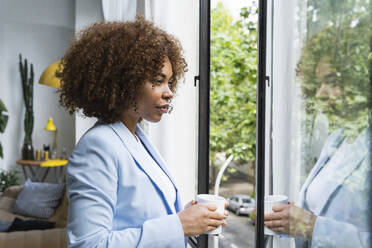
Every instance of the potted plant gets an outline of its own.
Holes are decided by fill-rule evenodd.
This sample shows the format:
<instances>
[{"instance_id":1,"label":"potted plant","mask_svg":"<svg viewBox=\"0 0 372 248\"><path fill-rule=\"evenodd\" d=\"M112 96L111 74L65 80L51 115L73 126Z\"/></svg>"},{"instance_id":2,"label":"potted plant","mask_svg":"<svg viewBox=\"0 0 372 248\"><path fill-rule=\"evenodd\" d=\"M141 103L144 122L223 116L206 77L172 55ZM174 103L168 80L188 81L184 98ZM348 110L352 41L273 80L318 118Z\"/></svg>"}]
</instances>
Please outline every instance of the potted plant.
<instances>
[{"instance_id":1,"label":"potted plant","mask_svg":"<svg viewBox=\"0 0 372 248\"><path fill-rule=\"evenodd\" d=\"M30 75L28 75L28 63L26 58L22 63L22 57L20 53L19 58L19 68L21 76L22 87L23 91L23 97L26 109L25 113L24 124L25 135L24 142L22 150L22 159L30 160L34 160L34 152L32 144L32 135L34 122L33 105L33 87L34 75L32 62L30 65Z\"/></svg>"},{"instance_id":2,"label":"potted plant","mask_svg":"<svg viewBox=\"0 0 372 248\"><path fill-rule=\"evenodd\" d=\"M7 188L11 186L18 185L18 180L17 171L13 170L6 171L4 170L0 170L0 193L1 193Z\"/></svg>"},{"instance_id":3,"label":"potted plant","mask_svg":"<svg viewBox=\"0 0 372 248\"><path fill-rule=\"evenodd\" d=\"M7 110L3 102L0 99L0 133L4 133L8 120ZM1 143L0 144L0 157L3 158L3 149Z\"/></svg>"}]
</instances>

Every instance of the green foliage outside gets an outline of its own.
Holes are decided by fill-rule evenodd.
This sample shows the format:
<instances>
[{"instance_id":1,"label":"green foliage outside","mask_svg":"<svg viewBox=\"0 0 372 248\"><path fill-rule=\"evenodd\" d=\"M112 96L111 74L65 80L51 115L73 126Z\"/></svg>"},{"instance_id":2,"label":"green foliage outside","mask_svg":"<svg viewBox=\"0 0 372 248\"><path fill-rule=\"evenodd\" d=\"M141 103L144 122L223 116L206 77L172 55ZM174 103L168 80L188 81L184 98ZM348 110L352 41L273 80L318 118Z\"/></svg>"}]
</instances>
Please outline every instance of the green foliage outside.
<instances>
[{"instance_id":1,"label":"green foliage outside","mask_svg":"<svg viewBox=\"0 0 372 248\"><path fill-rule=\"evenodd\" d=\"M370 117L371 81L371 61L372 55L371 50L372 30L371 26L372 20L372 0L328 0L324 1L306 0L306 38L300 60L297 66L297 80L301 87L303 96L306 115L302 121L302 125L308 138L303 147L305 152L311 150L314 127L314 122L319 109L327 117L329 124L329 133L342 127L349 137L353 138L367 127ZM314 165L314 158L305 155L305 163L308 170ZM328 88L327 94L320 94L320 88Z\"/></svg>"},{"instance_id":2,"label":"green foliage outside","mask_svg":"<svg viewBox=\"0 0 372 248\"><path fill-rule=\"evenodd\" d=\"M257 66L257 5L254 1L249 7L241 9L241 16L238 20L234 19L228 9L220 2L216 6L211 12L211 78L210 101L210 159L212 168L217 165L217 154L225 154L225 158L232 154L235 162L241 163L254 162L255 158L256 132L256 88Z\"/></svg>"}]
</instances>

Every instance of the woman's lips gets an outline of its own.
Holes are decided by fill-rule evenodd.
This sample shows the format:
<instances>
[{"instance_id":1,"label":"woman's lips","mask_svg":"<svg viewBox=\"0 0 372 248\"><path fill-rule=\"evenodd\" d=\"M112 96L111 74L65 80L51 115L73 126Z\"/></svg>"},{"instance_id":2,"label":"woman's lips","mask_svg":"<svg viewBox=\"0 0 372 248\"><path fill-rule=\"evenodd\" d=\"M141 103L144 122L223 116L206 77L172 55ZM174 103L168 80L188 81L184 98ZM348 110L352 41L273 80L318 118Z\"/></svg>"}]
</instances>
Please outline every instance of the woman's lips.
<instances>
[{"instance_id":1,"label":"woman's lips","mask_svg":"<svg viewBox=\"0 0 372 248\"><path fill-rule=\"evenodd\" d=\"M159 112L166 113L167 113L169 108L169 105L163 105L161 106L157 106L155 107L161 111Z\"/></svg>"}]
</instances>

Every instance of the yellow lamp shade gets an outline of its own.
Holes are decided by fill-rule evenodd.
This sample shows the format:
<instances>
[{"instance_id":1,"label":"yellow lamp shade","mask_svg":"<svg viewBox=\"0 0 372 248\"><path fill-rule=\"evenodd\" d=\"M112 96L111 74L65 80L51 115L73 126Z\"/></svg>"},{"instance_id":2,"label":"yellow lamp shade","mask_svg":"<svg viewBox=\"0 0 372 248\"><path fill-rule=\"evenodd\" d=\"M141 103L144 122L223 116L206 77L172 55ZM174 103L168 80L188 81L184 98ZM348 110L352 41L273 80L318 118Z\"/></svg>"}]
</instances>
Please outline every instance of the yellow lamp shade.
<instances>
[{"instance_id":1,"label":"yellow lamp shade","mask_svg":"<svg viewBox=\"0 0 372 248\"><path fill-rule=\"evenodd\" d=\"M50 118L49 117L47 125L45 126L45 130L50 131L55 131L57 130L55 124L54 126L53 120L54 119Z\"/></svg>"},{"instance_id":2,"label":"yellow lamp shade","mask_svg":"<svg viewBox=\"0 0 372 248\"><path fill-rule=\"evenodd\" d=\"M43 72L39 80L39 84L41 84L52 87L56 88L60 88L60 80L55 74L63 69L61 63L60 65L60 61L56 61L47 67Z\"/></svg>"}]
</instances>

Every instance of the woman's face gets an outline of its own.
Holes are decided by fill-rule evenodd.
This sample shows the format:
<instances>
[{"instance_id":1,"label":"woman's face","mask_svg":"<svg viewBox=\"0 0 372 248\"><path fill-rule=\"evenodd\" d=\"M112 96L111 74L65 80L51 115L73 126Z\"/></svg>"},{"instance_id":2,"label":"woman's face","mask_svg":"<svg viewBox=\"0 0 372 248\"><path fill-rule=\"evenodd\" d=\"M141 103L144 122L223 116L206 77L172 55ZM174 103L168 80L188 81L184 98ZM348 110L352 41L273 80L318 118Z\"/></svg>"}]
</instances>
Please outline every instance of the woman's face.
<instances>
[{"instance_id":1,"label":"woman's face","mask_svg":"<svg viewBox=\"0 0 372 248\"><path fill-rule=\"evenodd\" d=\"M340 109L341 105L339 101L342 99L342 93L340 87L330 85L324 82L323 82L320 87L316 92L316 97L318 104L322 110L323 113L331 113L331 114Z\"/></svg>"},{"instance_id":2,"label":"woman's face","mask_svg":"<svg viewBox=\"0 0 372 248\"><path fill-rule=\"evenodd\" d=\"M166 59L160 74L155 77L155 82L146 82L137 99L137 108L135 112L143 119L152 122L157 122L161 120L162 115L168 112L169 106L169 101L174 97L173 93L170 89L171 84L170 80L173 74L172 71L172 67L170 61Z\"/></svg>"}]
</instances>

